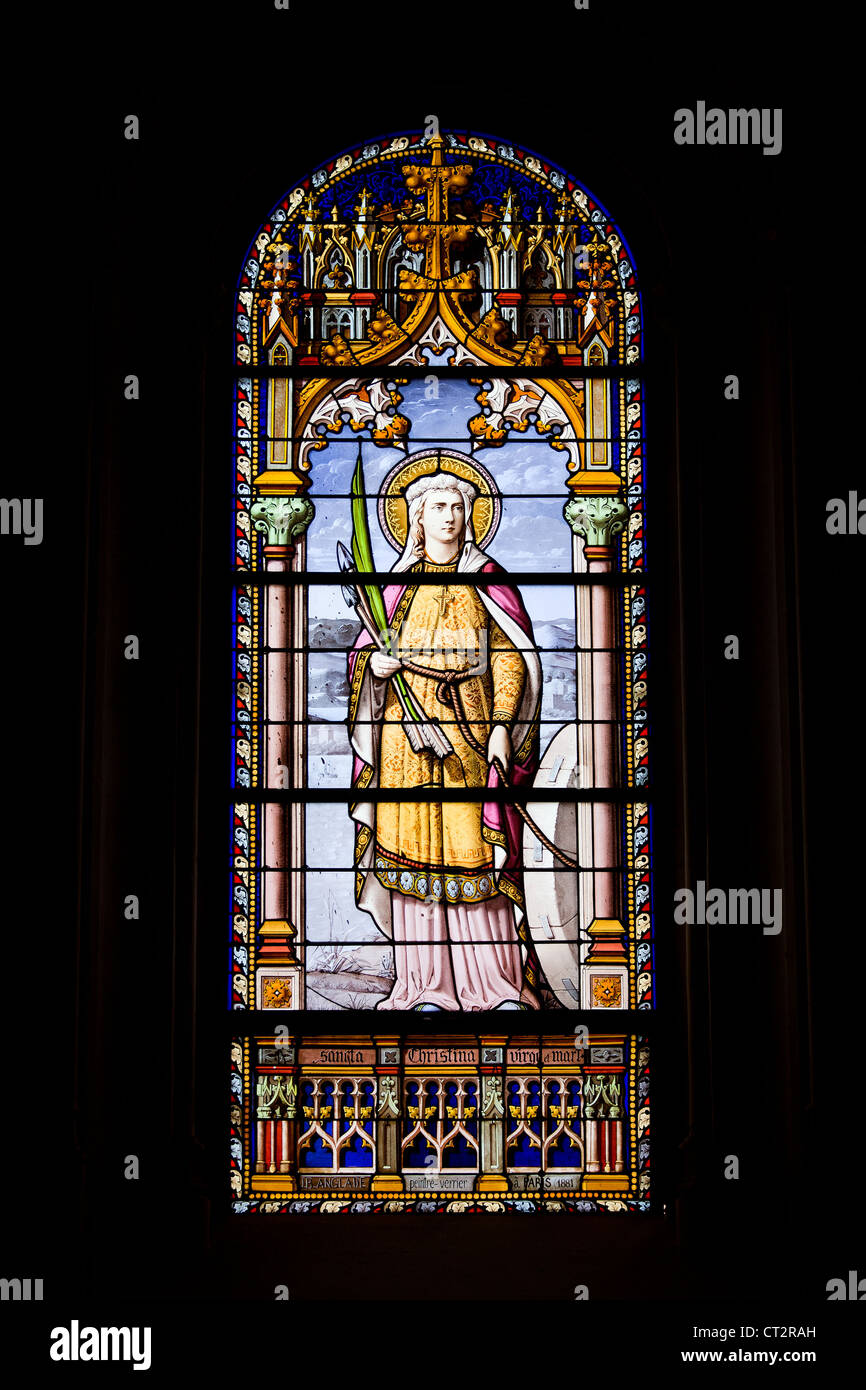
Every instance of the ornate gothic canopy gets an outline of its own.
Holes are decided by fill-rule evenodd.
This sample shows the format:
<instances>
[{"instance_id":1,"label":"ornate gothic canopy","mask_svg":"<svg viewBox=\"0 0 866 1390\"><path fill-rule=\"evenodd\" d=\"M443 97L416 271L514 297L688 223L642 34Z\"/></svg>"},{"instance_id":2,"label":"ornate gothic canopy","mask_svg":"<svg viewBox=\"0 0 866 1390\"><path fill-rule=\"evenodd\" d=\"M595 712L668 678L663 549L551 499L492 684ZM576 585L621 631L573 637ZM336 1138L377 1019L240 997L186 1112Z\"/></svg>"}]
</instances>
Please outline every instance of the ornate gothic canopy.
<instances>
[{"instance_id":1,"label":"ornate gothic canopy","mask_svg":"<svg viewBox=\"0 0 866 1390\"><path fill-rule=\"evenodd\" d=\"M347 421L380 445L404 447L410 424L399 412L398 369L492 367L512 382L487 389L489 378L478 376L480 413L471 425L478 447L489 447L530 426L566 453L569 473L595 466L593 492L615 492L621 484L608 459L585 459L586 384L574 369L631 365L640 361L640 317L635 274L625 245L604 211L573 179L534 156L480 136L401 136L342 154L282 200L253 243L238 292L237 357L239 365L309 367L312 375L296 384L294 466L300 476L310 468L311 454ZM332 377L315 374L317 367L343 370L338 401ZM393 374L370 382L369 368L388 365Z\"/></svg>"}]
</instances>

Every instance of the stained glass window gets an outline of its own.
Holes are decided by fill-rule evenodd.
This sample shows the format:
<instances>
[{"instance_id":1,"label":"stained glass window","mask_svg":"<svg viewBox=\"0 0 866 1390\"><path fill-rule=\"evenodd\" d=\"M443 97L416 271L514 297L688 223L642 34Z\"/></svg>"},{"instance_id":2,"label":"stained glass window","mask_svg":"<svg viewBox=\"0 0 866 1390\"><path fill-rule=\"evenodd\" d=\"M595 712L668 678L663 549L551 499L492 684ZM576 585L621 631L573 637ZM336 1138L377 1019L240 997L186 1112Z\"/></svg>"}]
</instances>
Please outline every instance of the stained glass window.
<instances>
[{"instance_id":1,"label":"stained glass window","mask_svg":"<svg viewBox=\"0 0 866 1390\"><path fill-rule=\"evenodd\" d=\"M654 1007L642 334L637 276L625 239L598 202L569 174L511 143L455 132L441 135L402 134L346 150L301 182L277 205L252 244L238 286L235 333L232 685L228 1003L238 1017L231 1072L231 1182L237 1211L471 1209L647 1210L650 1202L649 1038L626 1017Z\"/></svg>"}]
</instances>

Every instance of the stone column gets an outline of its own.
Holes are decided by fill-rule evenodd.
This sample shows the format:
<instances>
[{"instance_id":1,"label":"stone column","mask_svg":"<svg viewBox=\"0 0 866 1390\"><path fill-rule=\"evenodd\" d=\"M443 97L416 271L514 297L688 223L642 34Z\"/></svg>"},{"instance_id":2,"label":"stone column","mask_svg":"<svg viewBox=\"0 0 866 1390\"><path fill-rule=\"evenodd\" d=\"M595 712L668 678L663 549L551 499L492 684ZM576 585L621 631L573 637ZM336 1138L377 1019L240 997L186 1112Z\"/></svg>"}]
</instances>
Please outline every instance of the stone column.
<instances>
[{"instance_id":1,"label":"stone column","mask_svg":"<svg viewBox=\"0 0 866 1390\"><path fill-rule=\"evenodd\" d=\"M372 1180L371 1189L375 1193L402 1194L404 1190L401 1165L400 1124L402 1112L401 1083L401 1044L398 1038L383 1039L380 1035L377 1039L377 1060L375 1071L377 1079L376 1120L376 1172Z\"/></svg>"},{"instance_id":2,"label":"stone column","mask_svg":"<svg viewBox=\"0 0 866 1390\"><path fill-rule=\"evenodd\" d=\"M583 692L584 708L579 711L579 719L594 719L588 736L585 723L581 729L580 746L592 760L589 770L592 788L613 788L621 786L620 731L616 726L620 677L620 658L616 651L618 590L605 582L589 585L587 594L579 594L578 613L589 626L592 650L579 654L578 689ZM581 846L581 858L593 871L594 916L588 930L592 940L584 968L584 996L587 990L586 968L600 965L625 969L627 961L623 939L621 874L615 867L620 857L620 806L599 802L591 806L591 846ZM602 576L614 573L618 545L614 538L622 532L629 512L620 496L583 491L594 484L590 469L575 475L576 494L566 502L563 513L575 536L582 537L587 573ZM591 999L583 998L583 1007L592 1007Z\"/></svg>"},{"instance_id":3,"label":"stone column","mask_svg":"<svg viewBox=\"0 0 866 1390\"><path fill-rule=\"evenodd\" d=\"M271 1175L276 1172L276 1122L272 1119L265 1121L266 1139L267 1174Z\"/></svg>"},{"instance_id":4,"label":"stone column","mask_svg":"<svg viewBox=\"0 0 866 1390\"><path fill-rule=\"evenodd\" d=\"M521 337L520 324L520 307L524 298L522 292L515 290L500 290L495 297L496 303L500 308L502 318L508 323L515 337Z\"/></svg>"},{"instance_id":5,"label":"stone column","mask_svg":"<svg viewBox=\"0 0 866 1390\"><path fill-rule=\"evenodd\" d=\"M254 1192L297 1192L295 1168L297 1137L297 1108L298 1086L296 1078L296 1051L294 1039L279 1039L280 1063L278 1069L260 1074L257 1081L256 1140L255 1174L252 1186Z\"/></svg>"},{"instance_id":6,"label":"stone column","mask_svg":"<svg viewBox=\"0 0 866 1390\"><path fill-rule=\"evenodd\" d=\"M256 1091L257 1095L256 1124L256 1153L254 1169L255 1174L264 1173L266 1168L266 1154L265 1139L270 1100L270 1085L268 1076L260 1075L257 1081Z\"/></svg>"},{"instance_id":7,"label":"stone column","mask_svg":"<svg viewBox=\"0 0 866 1390\"><path fill-rule=\"evenodd\" d=\"M292 1070L284 1076L282 1085L281 1102L285 1117L280 1120L282 1144L281 1158L279 1170L283 1178L285 1188L293 1191L297 1190L296 1160L298 1120L297 1116L298 1082L295 1049L293 1045L287 1052L286 1062L292 1065Z\"/></svg>"},{"instance_id":8,"label":"stone column","mask_svg":"<svg viewBox=\"0 0 866 1390\"><path fill-rule=\"evenodd\" d=\"M475 1190L489 1195L509 1192L509 1183L505 1172L504 1095L504 1046L506 1039L481 1037L479 1070L481 1087L480 1120L480 1171Z\"/></svg>"},{"instance_id":9,"label":"stone column","mask_svg":"<svg viewBox=\"0 0 866 1390\"><path fill-rule=\"evenodd\" d=\"M629 1187L630 1179L625 1170L622 1133L623 1072L605 1068L598 1072L587 1073L584 1084L584 1110L587 1146L587 1164L582 1189L585 1193L602 1192L606 1190L624 1191Z\"/></svg>"},{"instance_id":10,"label":"stone column","mask_svg":"<svg viewBox=\"0 0 866 1390\"><path fill-rule=\"evenodd\" d=\"M593 1119L586 1119L585 1123L586 1131L586 1172L591 1173L598 1173L599 1167L597 1137L597 1121Z\"/></svg>"},{"instance_id":11,"label":"stone column","mask_svg":"<svg viewBox=\"0 0 866 1390\"><path fill-rule=\"evenodd\" d=\"M262 918L256 977L256 1009L297 1009L303 1007L301 971L292 943L297 931L290 905L292 860L290 827L293 807L287 803L265 802L261 813L264 873ZM264 586L265 625L267 636L267 655L263 709L267 723L263 774L265 789L287 790L292 784L296 763L296 727L292 721L297 607L295 588L278 582ZM255 484L259 497L250 511L255 528L267 538L263 549L266 575L277 577L292 572L297 543L314 517L314 505L303 495L273 492L297 476L290 470L274 470L258 476Z\"/></svg>"},{"instance_id":12,"label":"stone column","mask_svg":"<svg viewBox=\"0 0 866 1390\"><path fill-rule=\"evenodd\" d=\"M290 1170L289 1153L289 1122L286 1118L279 1121L280 1127L280 1160L279 1169L280 1173L288 1173Z\"/></svg>"},{"instance_id":13,"label":"stone column","mask_svg":"<svg viewBox=\"0 0 866 1390\"><path fill-rule=\"evenodd\" d=\"M621 1120L612 1120L611 1122L614 1135L614 1173L624 1173L623 1134L623 1126Z\"/></svg>"},{"instance_id":14,"label":"stone column","mask_svg":"<svg viewBox=\"0 0 866 1390\"><path fill-rule=\"evenodd\" d=\"M278 1100L282 1115L279 1125L282 1141L282 1151L279 1160L279 1174L281 1178L281 1191L297 1192L297 1091L299 1091L300 1075L297 1067L296 1038L290 1038L281 1044L285 1051L285 1066L292 1069L282 1073Z\"/></svg>"},{"instance_id":15,"label":"stone column","mask_svg":"<svg viewBox=\"0 0 866 1390\"><path fill-rule=\"evenodd\" d=\"M612 1073L608 1082L609 1103L608 1108L611 1152L610 1156L611 1164L610 1171L619 1174L624 1172L623 1138L622 1110L621 1102L624 1090L624 1074Z\"/></svg>"},{"instance_id":16,"label":"stone column","mask_svg":"<svg viewBox=\"0 0 866 1390\"><path fill-rule=\"evenodd\" d=\"M574 334L569 331L568 316L568 307L574 296L564 291L556 291L551 294L552 303L555 307L557 327L555 336L564 342L572 338Z\"/></svg>"}]
</instances>

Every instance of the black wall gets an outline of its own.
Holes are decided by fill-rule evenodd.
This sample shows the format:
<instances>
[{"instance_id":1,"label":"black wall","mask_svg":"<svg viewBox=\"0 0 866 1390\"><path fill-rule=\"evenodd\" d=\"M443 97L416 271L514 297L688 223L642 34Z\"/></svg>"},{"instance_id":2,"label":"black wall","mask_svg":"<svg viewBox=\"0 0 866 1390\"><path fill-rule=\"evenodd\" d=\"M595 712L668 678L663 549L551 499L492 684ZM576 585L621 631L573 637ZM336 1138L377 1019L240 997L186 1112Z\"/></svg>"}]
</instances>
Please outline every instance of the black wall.
<instances>
[{"instance_id":1,"label":"black wall","mask_svg":"<svg viewBox=\"0 0 866 1390\"><path fill-rule=\"evenodd\" d=\"M268 1299L280 1281L298 1298L568 1298L581 1282L599 1299L825 1298L826 1280L857 1266L849 1204L862 1203L847 1131L855 1116L846 1028L858 1011L853 794L857 771L856 568L861 539L826 534L826 500L859 484L836 404L847 389L830 356L817 367L814 320L839 325L841 294L818 240L836 224L815 180L832 172L834 155L801 90L729 70L711 77L667 63L626 99L610 99L629 34L593 16L595 48L570 50L548 82L519 75L520 49L493 53L447 84L432 75L461 51L456 32L404 69L395 48L367 63L337 25L306 64L266 12L248 58L213 42L203 10L203 47L80 90L70 117L75 134L34 207L52 292L24 287L39 325L29 366L34 409L5 492L46 497L46 539L39 549L7 546L13 663L8 738L16 768L9 787L10 925L23 927L25 969L10 950L21 1023L9 1032L15 1079L7 1116L39 1113L46 1087L57 1099L55 1140L37 1189L20 1141L6 1196L20 1207L9 1247L91 1298ZM354 141L420 125L430 111L448 128L501 134L571 170L610 210L633 249L646 313L648 539L655 745L658 967L653 1129L664 1210L647 1220L487 1218L460 1226L444 1220L227 1219L224 967L227 463L233 288L248 243L279 196L322 160ZM675 146L672 112L696 102L784 108L784 152ZM782 887L784 929L675 927L666 902L698 878L713 886ZM577 118L570 103L591 68L596 89L590 114ZM57 358L73 391L62 407L51 383ZM645 54L666 49L659 29L633 40ZM140 635L141 661L122 659L126 633ZM141 140L122 139L126 113L140 114ZM141 401L124 401L123 377L140 375ZM141 921L124 921L125 894L140 895ZM723 660L725 635L740 636L740 661ZM740 1156L740 1181L723 1179L725 1155ZM140 1181L123 1179L126 1154L141 1158ZM724 400L724 377L739 376L740 400ZM40 186L38 161L23 160L30 187ZM253 22L250 8L220 22Z\"/></svg>"}]
</instances>

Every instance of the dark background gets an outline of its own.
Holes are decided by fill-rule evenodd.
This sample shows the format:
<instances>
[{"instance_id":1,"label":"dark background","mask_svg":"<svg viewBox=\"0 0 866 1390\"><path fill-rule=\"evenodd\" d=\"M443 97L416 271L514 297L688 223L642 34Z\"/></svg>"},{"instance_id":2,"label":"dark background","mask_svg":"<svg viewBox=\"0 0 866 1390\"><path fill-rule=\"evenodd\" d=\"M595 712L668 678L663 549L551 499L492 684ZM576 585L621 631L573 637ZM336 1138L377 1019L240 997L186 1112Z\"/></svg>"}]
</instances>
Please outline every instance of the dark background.
<instances>
[{"instance_id":1,"label":"dark background","mask_svg":"<svg viewBox=\"0 0 866 1390\"><path fill-rule=\"evenodd\" d=\"M123 41L123 61L96 67L86 40L70 53L66 103L41 109L15 155L26 200L13 220L22 250L12 280L28 326L21 417L12 403L4 494L45 497L43 546L3 537L9 633L6 940L10 1056L4 1273L45 1277L51 1319L106 1318L113 1303L272 1300L275 1283L288 1283L292 1300L572 1300L575 1284L588 1283L591 1299L675 1305L686 1325L707 1318L812 1323L846 1311L826 1302L826 1282L864 1263L852 1021L862 1009L856 843L858 588L862 539L826 533L826 501L858 487L863 470L839 408L853 384L839 366L847 345L844 128L752 13L747 57L729 63L689 11L536 5L522 39L499 10L453 13L320 11L293 2L288 16L261 5L185 14ZM228 453L233 291L248 245L275 202L302 177L348 144L422 126L430 112L448 129L494 134L566 167L608 208L633 250L645 312L648 543L653 684L658 1016L652 1021L654 1158L659 1208L651 1218L400 1218L228 1218L224 919ZM664 902L699 878L714 886L782 887L784 929L675 927ZM709 105L783 107L783 151L674 145L673 111L701 99ZM125 634L140 635L141 661L123 660ZM141 140L123 140L123 117L140 115ZM141 920L125 922L123 897L140 895ZM124 401L123 378L140 376L141 401ZM740 661L723 660L725 635L740 636ZM141 1179L124 1180L125 1155L139 1155ZM740 401L723 399L727 374L739 375ZM693 44L690 65L671 44L672 33ZM740 1157L739 1181L722 1177L729 1154Z\"/></svg>"}]
</instances>

